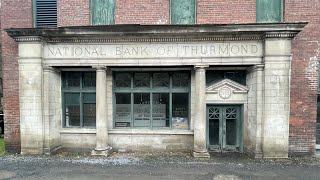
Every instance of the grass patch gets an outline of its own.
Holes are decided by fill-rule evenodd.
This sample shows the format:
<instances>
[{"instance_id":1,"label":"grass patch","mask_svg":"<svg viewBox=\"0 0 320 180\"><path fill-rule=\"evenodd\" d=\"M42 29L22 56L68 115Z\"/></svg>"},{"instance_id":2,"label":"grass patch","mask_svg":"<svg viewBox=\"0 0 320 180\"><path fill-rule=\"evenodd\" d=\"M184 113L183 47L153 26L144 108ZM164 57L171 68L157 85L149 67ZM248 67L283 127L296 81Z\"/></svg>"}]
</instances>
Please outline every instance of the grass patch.
<instances>
[{"instance_id":1,"label":"grass patch","mask_svg":"<svg viewBox=\"0 0 320 180\"><path fill-rule=\"evenodd\" d=\"M2 156L6 154L5 147L5 145L4 138L0 138L0 156Z\"/></svg>"}]
</instances>

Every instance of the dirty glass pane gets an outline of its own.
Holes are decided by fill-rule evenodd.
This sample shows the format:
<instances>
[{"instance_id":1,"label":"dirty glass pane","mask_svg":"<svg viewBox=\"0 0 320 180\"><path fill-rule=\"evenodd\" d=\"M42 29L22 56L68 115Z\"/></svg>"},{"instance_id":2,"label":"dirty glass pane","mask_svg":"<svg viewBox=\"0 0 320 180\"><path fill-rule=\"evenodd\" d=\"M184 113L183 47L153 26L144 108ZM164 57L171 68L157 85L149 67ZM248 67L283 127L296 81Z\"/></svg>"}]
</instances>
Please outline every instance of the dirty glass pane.
<instances>
[{"instance_id":1,"label":"dirty glass pane","mask_svg":"<svg viewBox=\"0 0 320 180\"><path fill-rule=\"evenodd\" d=\"M83 96L83 126L96 126L96 94L94 93L84 93Z\"/></svg>"},{"instance_id":2,"label":"dirty glass pane","mask_svg":"<svg viewBox=\"0 0 320 180\"><path fill-rule=\"evenodd\" d=\"M116 73L115 76L115 87L123 87L130 88L131 86L131 74L129 73L124 73L120 72L122 73Z\"/></svg>"},{"instance_id":3,"label":"dirty glass pane","mask_svg":"<svg viewBox=\"0 0 320 180\"><path fill-rule=\"evenodd\" d=\"M94 72L85 72L87 73L83 73L83 87L96 87L96 73Z\"/></svg>"},{"instance_id":4,"label":"dirty glass pane","mask_svg":"<svg viewBox=\"0 0 320 180\"><path fill-rule=\"evenodd\" d=\"M195 24L195 12L196 6L195 8L196 3L195 0L171 0L171 7L170 5L171 11L171 24Z\"/></svg>"},{"instance_id":5,"label":"dirty glass pane","mask_svg":"<svg viewBox=\"0 0 320 180\"><path fill-rule=\"evenodd\" d=\"M115 4L116 0L91 0L91 3L92 25L109 25L114 24L115 20Z\"/></svg>"},{"instance_id":6,"label":"dirty glass pane","mask_svg":"<svg viewBox=\"0 0 320 180\"><path fill-rule=\"evenodd\" d=\"M63 87L66 88L80 88L80 85L81 73L77 72L64 72L63 75Z\"/></svg>"},{"instance_id":7,"label":"dirty glass pane","mask_svg":"<svg viewBox=\"0 0 320 180\"><path fill-rule=\"evenodd\" d=\"M240 84L245 85L246 85L246 71L238 70L240 71L232 71L218 70L214 70L216 71L208 70L210 71L206 71L206 85L209 86L222 80L226 78L230 79Z\"/></svg>"},{"instance_id":8,"label":"dirty glass pane","mask_svg":"<svg viewBox=\"0 0 320 180\"><path fill-rule=\"evenodd\" d=\"M237 108L226 108L226 145L236 145L237 143Z\"/></svg>"},{"instance_id":9,"label":"dirty glass pane","mask_svg":"<svg viewBox=\"0 0 320 180\"><path fill-rule=\"evenodd\" d=\"M174 72L172 76L172 81L173 87L189 87L190 80L189 75L189 73L185 72Z\"/></svg>"},{"instance_id":10,"label":"dirty glass pane","mask_svg":"<svg viewBox=\"0 0 320 180\"><path fill-rule=\"evenodd\" d=\"M150 87L150 74L148 73L135 73L134 76L134 87Z\"/></svg>"},{"instance_id":11,"label":"dirty glass pane","mask_svg":"<svg viewBox=\"0 0 320 180\"><path fill-rule=\"evenodd\" d=\"M211 107L208 109L209 123L209 144L212 145L219 145L219 122L221 114L220 110L222 109L218 108Z\"/></svg>"},{"instance_id":12,"label":"dirty glass pane","mask_svg":"<svg viewBox=\"0 0 320 180\"><path fill-rule=\"evenodd\" d=\"M169 93L153 93L153 98L152 115L153 119L152 120L152 126L155 127L168 127L170 126L169 121Z\"/></svg>"},{"instance_id":13,"label":"dirty glass pane","mask_svg":"<svg viewBox=\"0 0 320 180\"><path fill-rule=\"evenodd\" d=\"M65 107L64 111L65 115L65 125L66 127L75 126L80 126L80 93L65 93L65 97L64 95L65 101Z\"/></svg>"},{"instance_id":14,"label":"dirty glass pane","mask_svg":"<svg viewBox=\"0 0 320 180\"><path fill-rule=\"evenodd\" d=\"M115 127L131 127L131 93L116 93L115 95L116 99L115 116Z\"/></svg>"},{"instance_id":15,"label":"dirty glass pane","mask_svg":"<svg viewBox=\"0 0 320 180\"><path fill-rule=\"evenodd\" d=\"M164 87L169 88L170 84L169 73L154 73L153 76L153 87Z\"/></svg>"},{"instance_id":16,"label":"dirty glass pane","mask_svg":"<svg viewBox=\"0 0 320 180\"><path fill-rule=\"evenodd\" d=\"M189 107L188 109L189 103L189 94L187 93L173 93L172 96L172 128L177 129L188 129L189 119Z\"/></svg>"},{"instance_id":17,"label":"dirty glass pane","mask_svg":"<svg viewBox=\"0 0 320 180\"><path fill-rule=\"evenodd\" d=\"M135 93L134 96L134 103L133 107L134 119L134 127L149 127L150 125L150 93Z\"/></svg>"},{"instance_id":18,"label":"dirty glass pane","mask_svg":"<svg viewBox=\"0 0 320 180\"><path fill-rule=\"evenodd\" d=\"M283 13L282 6L282 0L256 0L256 21L259 22L281 22L282 20L282 11Z\"/></svg>"}]
</instances>

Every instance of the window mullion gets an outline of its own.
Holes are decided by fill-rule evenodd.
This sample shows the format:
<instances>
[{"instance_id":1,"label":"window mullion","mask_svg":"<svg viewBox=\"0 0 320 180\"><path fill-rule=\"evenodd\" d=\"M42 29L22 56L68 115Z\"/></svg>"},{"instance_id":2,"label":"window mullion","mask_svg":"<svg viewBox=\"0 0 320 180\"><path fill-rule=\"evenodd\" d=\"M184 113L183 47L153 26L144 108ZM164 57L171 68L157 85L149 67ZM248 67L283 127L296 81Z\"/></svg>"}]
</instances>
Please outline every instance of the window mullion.
<instances>
[{"instance_id":1,"label":"window mullion","mask_svg":"<svg viewBox=\"0 0 320 180\"><path fill-rule=\"evenodd\" d=\"M169 92L170 90L169 95L169 126L172 130L172 93L173 83L172 76L173 78L173 73L170 73L169 84Z\"/></svg>"},{"instance_id":2,"label":"window mullion","mask_svg":"<svg viewBox=\"0 0 320 180\"><path fill-rule=\"evenodd\" d=\"M153 94L151 91L149 94L150 104L149 102L150 106L150 111L149 118L150 116L149 120L150 119L149 125L152 129L153 127L153 115L152 117L153 113L153 108L152 110L153 104ZM149 78L150 82L150 86L149 89L150 87L152 91L153 89L153 82L152 84L153 77L153 73L149 73L151 74L150 76L150 80Z\"/></svg>"},{"instance_id":3,"label":"window mullion","mask_svg":"<svg viewBox=\"0 0 320 180\"><path fill-rule=\"evenodd\" d=\"M83 92L82 94L83 86L83 73L81 73L80 78L80 127L83 127Z\"/></svg>"},{"instance_id":4,"label":"window mullion","mask_svg":"<svg viewBox=\"0 0 320 180\"><path fill-rule=\"evenodd\" d=\"M150 104L150 115L149 113L150 117L150 121L149 125L152 129L153 127L153 93L149 93L150 98L149 96L150 101L149 106Z\"/></svg>"},{"instance_id":5,"label":"window mullion","mask_svg":"<svg viewBox=\"0 0 320 180\"><path fill-rule=\"evenodd\" d=\"M134 127L134 93L132 92L134 85L134 78L133 80L134 75L133 72L129 74L131 74L131 94L130 92L131 96L131 127Z\"/></svg>"},{"instance_id":6,"label":"window mullion","mask_svg":"<svg viewBox=\"0 0 320 180\"><path fill-rule=\"evenodd\" d=\"M131 97L131 127L134 127L134 94L132 93L130 93Z\"/></svg>"}]
</instances>

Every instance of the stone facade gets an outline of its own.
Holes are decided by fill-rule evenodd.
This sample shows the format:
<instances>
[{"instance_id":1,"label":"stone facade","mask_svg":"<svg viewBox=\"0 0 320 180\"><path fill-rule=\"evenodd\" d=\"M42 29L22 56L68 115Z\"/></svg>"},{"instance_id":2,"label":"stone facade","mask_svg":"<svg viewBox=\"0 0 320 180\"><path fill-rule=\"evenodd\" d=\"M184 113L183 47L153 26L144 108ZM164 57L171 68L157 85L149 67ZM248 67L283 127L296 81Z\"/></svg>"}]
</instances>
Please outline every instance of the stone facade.
<instances>
[{"instance_id":1,"label":"stone facade","mask_svg":"<svg viewBox=\"0 0 320 180\"><path fill-rule=\"evenodd\" d=\"M316 108L318 78L319 40L319 28L320 5L317 0L294 0L292 1L284 1L284 5L283 18L284 22L298 22L305 21L309 22L302 32L293 40L292 47L291 76L290 90L289 153L293 155L311 155L315 154ZM32 11L32 1L19 1L3 0L1 8L2 49L3 65L3 81L5 124L5 132L6 148L11 152L21 152L20 147L20 122L19 91L19 72L17 44L7 35L4 29L11 28L30 28L33 26ZM255 1L252 0L240 1L229 0L212 2L207 0L197 0L197 7L196 24L219 23L227 24L232 23L256 23L256 10ZM116 9L115 24L170 24L170 1L144 0L126 2L122 0L117 0ZM90 6L89 1L84 1L58 0L58 26L71 26L90 25ZM257 125L253 120L255 116L252 112L257 112L259 118L263 111L261 106L250 105L251 103L248 104L248 120L253 128L262 122L257 121ZM262 89L263 85L256 85L257 77L262 77L262 71L254 71L252 67L247 74L247 85ZM256 98L260 91L248 91L248 101L252 101L256 103L261 100ZM251 148L257 151L262 148L257 144L253 143L259 139L250 139ZM278 84L274 83L269 85L281 88L280 85L285 79L280 78ZM268 65L272 66L273 62L263 67L258 67L269 71L273 76L274 72L268 70ZM280 67L288 65L279 65L277 73L281 74L285 72ZM260 134L260 129L258 128L253 130L250 134ZM219 58L214 60L215 65L219 65ZM108 111L108 119L112 117L112 112ZM194 93L196 87L191 87L191 93ZM195 104L191 103L191 111L193 111ZM45 80L45 70L43 69L43 80ZM112 98L109 93L109 100L112 105ZM191 112L192 119L194 119L195 112ZM191 121L190 128L193 129L193 122ZM61 113L58 106L56 113ZM279 108L285 107L285 104L281 104ZM280 131L288 131L283 127ZM274 100L270 95L267 99ZM111 86L112 81L107 77ZM238 61L231 58L231 62ZM108 127L113 124L109 121ZM193 102L196 97L191 97ZM271 127L274 122L269 122ZM106 91L112 91L108 87ZM165 63L168 61L158 62L159 63ZM61 101L56 103L61 105ZM60 126L58 124L51 127ZM259 141L263 140L261 136ZM282 93L280 89L278 93ZM282 117L286 116L284 113Z\"/></svg>"},{"instance_id":2,"label":"stone facade","mask_svg":"<svg viewBox=\"0 0 320 180\"><path fill-rule=\"evenodd\" d=\"M131 26L115 32L112 26L100 28L90 27L59 28L49 34L47 30L27 29L10 29L6 31L19 43L20 101L21 135L21 154L49 154L59 148L81 151L93 150L92 155L107 155L114 149L119 151L146 150L192 150L195 157L208 158L207 137L206 106L214 104L237 104L242 106L243 126L239 129L244 135L240 140L241 148L257 157L274 158L281 158L288 157L290 70L291 50L290 41L306 24L292 23L294 24L263 24L218 26L214 25L190 26L182 32L178 26ZM119 129L113 127L113 114L114 110L112 86L113 82L112 74L118 68L130 68L129 66L147 69L151 66L157 66L159 71L165 71L171 68L160 68L170 66L177 69L185 67L192 73L191 89L191 128L184 130L160 130ZM66 68L79 67L92 67L96 72L96 129L81 128L61 129L61 86L60 71ZM218 66L242 66L247 72L248 87L226 79L206 87L206 70ZM235 33L242 33L241 37L234 37ZM156 36L149 33L155 31L160 35ZM170 39L172 33L180 35ZM199 34L205 31L207 35ZM217 33L224 31L223 35ZM76 34L80 30L82 34Z\"/></svg>"}]
</instances>

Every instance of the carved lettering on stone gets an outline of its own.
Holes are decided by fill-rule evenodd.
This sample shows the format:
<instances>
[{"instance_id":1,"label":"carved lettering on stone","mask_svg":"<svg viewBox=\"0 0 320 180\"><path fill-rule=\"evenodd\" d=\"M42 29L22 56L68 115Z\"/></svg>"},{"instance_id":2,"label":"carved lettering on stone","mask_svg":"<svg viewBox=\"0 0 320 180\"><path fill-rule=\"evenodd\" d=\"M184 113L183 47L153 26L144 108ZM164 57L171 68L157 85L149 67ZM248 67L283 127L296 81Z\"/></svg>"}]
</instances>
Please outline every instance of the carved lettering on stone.
<instances>
[{"instance_id":1,"label":"carved lettering on stone","mask_svg":"<svg viewBox=\"0 0 320 180\"><path fill-rule=\"evenodd\" d=\"M223 43L217 42L217 43L179 44L181 43L171 44L156 44L158 43L136 45L132 44L120 44L86 45L49 45L45 46L44 50L45 54L45 58L148 58L157 57L161 58L172 57L226 57L249 56L258 57L262 56L262 48L260 43L254 42L232 43Z\"/></svg>"}]
</instances>

